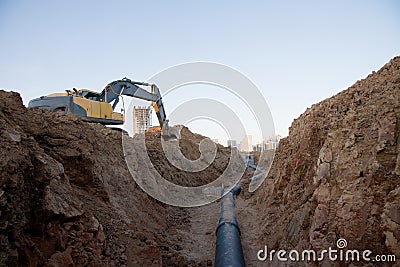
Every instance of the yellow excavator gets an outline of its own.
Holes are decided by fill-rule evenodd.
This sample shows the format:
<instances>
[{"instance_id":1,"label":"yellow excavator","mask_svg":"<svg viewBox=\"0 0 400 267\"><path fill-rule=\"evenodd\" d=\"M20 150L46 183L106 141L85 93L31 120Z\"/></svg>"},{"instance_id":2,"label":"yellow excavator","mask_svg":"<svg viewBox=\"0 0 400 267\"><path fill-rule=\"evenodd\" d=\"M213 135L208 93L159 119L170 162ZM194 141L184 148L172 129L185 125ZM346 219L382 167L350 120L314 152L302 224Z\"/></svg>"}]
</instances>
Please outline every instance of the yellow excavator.
<instances>
[{"instance_id":1,"label":"yellow excavator","mask_svg":"<svg viewBox=\"0 0 400 267\"><path fill-rule=\"evenodd\" d=\"M60 112L73 114L87 121L96 122L107 125L120 125L124 123L124 114L113 111L118 103L121 96L127 96L134 97L145 100L151 101L164 135L169 136L174 135L178 138L175 134L171 134L169 129L168 122L163 104L162 97L158 87L154 84L133 81L127 78L114 81L110 83L99 93L85 89L78 90L74 88L63 93L56 93L31 100L28 105L29 108L38 107ZM141 87L141 86L150 87L151 93Z\"/></svg>"}]
</instances>

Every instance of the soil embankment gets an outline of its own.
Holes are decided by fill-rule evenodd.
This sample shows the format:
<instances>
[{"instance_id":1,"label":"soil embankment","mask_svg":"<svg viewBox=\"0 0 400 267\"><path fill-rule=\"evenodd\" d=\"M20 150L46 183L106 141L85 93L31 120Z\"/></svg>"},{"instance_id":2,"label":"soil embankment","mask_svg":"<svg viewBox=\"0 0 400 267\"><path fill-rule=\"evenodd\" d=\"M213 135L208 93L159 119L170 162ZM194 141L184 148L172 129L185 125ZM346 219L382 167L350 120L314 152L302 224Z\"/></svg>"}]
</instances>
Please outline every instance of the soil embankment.
<instances>
[{"instance_id":1,"label":"soil embankment","mask_svg":"<svg viewBox=\"0 0 400 267\"><path fill-rule=\"evenodd\" d=\"M218 203L196 208L177 208L158 202L142 191L132 178L125 162L120 133L97 124L84 122L72 116L64 116L44 110L26 109L17 93L0 91L0 266L212 266L214 260L215 234L220 208ZM394 254L400 260L400 57L396 57L380 69L342 92L307 109L291 126L289 136L281 140L270 171L262 186L254 193L244 192L237 200L237 214L242 233L242 240L247 266L282 266L289 263L277 262L258 262L256 252L267 245L270 250L320 250L335 247L338 239L346 239L348 249L371 250L374 254ZM197 173L181 171L171 164L162 153L159 128L152 128L145 137L148 154L155 169L169 181L184 186L197 186L209 183L223 172L229 162L230 150L221 146L217 146L217 158L207 169ZM182 153L192 161L200 157L199 144L204 137L190 132L184 127L179 145ZM293 262L288 265L307 266L311 265L334 266L360 265L366 262L332 262L326 259L319 262ZM247 189L251 172L247 172L241 183ZM138 168L144 168L137 161Z\"/></svg>"}]
</instances>

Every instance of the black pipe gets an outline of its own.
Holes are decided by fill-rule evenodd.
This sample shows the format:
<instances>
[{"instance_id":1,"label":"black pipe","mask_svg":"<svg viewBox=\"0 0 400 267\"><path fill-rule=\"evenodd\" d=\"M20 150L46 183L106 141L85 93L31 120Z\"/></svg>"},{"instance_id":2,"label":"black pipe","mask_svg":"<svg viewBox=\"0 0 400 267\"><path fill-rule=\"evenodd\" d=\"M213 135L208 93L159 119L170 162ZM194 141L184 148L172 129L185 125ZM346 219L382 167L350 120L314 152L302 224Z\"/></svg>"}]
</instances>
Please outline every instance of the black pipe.
<instances>
[{"instance_id":1,"label":"black pipe","mask_svg":"<svg viewBox=\"0 0 400 267\"><path fill-rule=\"evenodd\" d=\"M245 266L242 245L241 246L240 235L241 235L239 227L234 211L234 196L240 194L241 190L241 186L236 186L231 189L229 193L224 196L221 201L221 213L217 229L216 230L217 239L216 242L215 263L215 267L225 267L229 266L234 267L240 267Z\"/></svg>"}]
</instances>

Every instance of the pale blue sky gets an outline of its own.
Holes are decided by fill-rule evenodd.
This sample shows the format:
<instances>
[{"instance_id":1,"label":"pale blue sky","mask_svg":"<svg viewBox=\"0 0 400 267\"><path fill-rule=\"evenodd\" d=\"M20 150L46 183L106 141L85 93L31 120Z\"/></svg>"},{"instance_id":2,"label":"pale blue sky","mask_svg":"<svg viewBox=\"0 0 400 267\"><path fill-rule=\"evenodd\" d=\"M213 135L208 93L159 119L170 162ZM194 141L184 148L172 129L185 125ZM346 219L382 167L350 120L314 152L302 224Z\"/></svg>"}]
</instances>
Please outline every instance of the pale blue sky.
<instances>
[{"instance_id":1,"label":"pale blue sky","mask_svg":"<svg viewBox=\"0 0 400 267\"><path fill-rule=\"evenodd\" d=\"M314 103L318 102L339 92L383 65L393 57L400 54L400 1L182 1L26 1L0 0L0 88L20 92L25 103L31 98L74 87L100 90L109 82L126 76L136 80L146 80L156 73L170 66L191 61L210 61L225 64L242 72L254 82L266 97L275 120L276 132L286 136L291 122ZM218 139L218 133L206 132L211 127L206 127L203 133ZM166 103L167 111L175 108Z\"/></svg>"}]
</instances>

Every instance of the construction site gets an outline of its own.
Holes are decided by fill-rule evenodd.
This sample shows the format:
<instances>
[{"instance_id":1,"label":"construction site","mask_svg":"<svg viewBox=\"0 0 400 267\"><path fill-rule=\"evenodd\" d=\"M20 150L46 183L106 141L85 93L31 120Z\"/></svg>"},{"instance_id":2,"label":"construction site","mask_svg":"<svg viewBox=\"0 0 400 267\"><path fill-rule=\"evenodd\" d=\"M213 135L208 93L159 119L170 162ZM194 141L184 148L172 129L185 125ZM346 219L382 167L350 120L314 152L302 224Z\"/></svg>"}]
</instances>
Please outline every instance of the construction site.
<instances>
[{"instance_id":1,"label":"construction site","mask_svg":"<svg viewBox=\"0 0 400 267\"><path fill-rule=\"evenodd\" d=\"M68 108L40 108L46 98L41 98L28 108L23 103L16 87L0 91L1 158L0 167L0 266L266 266L377 266L378 256L383 259L378 266L400 266L400 57L395 57L382 67L335 96L314 104L294 120L289 130L289 135L280 140L273 159L267 156L269 172L259 189L250 193L249 188L255 171L240 158L231 158L234 148L216 144L216 155L213 161L201 170L194 172L179 169L164 152L162 143L165 136L173 136L167 142L176 142L185 158L193 161L201 158L200 143L209 138L192 131L184 126L168 125L158 90L152 85L123 79L109 84L103 93L97 94L86 90L48 96L56 103L79 96L81 100ZM180 207L164 203L147 194L137 182L141 179L158 184L157 178L149 177L143 157L148 156L156 172L173 184L186 187L196 187L209 184L223 174L232 161L244 171L235 187L229 187L231 198L219 198L208 204L195 207ZM133 137L104 125L103 120L110 124L118 124L122 118L109 108L110 113L104 114L105 106L121 93L151 101L160 125L149 127L149 107L138 107L135 112L145 127L137 128ZM219 243L220 234L222 227L231 227L238 237L231 247L228 241ZM320 252L331 248L345 253L333 262ZM219 263L224 254L241 258L232 264ZM128 169L123 142L129 145L133 152ZM345 259L346 249L361 251L358 258ZM86 101L94 101L99 104L84 108L87 118L78 115ZM315 251L318 257L301 259L302 251ZM138 138L145 141L146 155L139 152ZM231 219L223 217L229 208L233 199L234 206ZM254 165L260 164L260 154L254 154ZM140 90L144 86L151 86L148 94ZM220 252L218 246L227 247L225 252Z\"/></svg>"}]
</instances>

